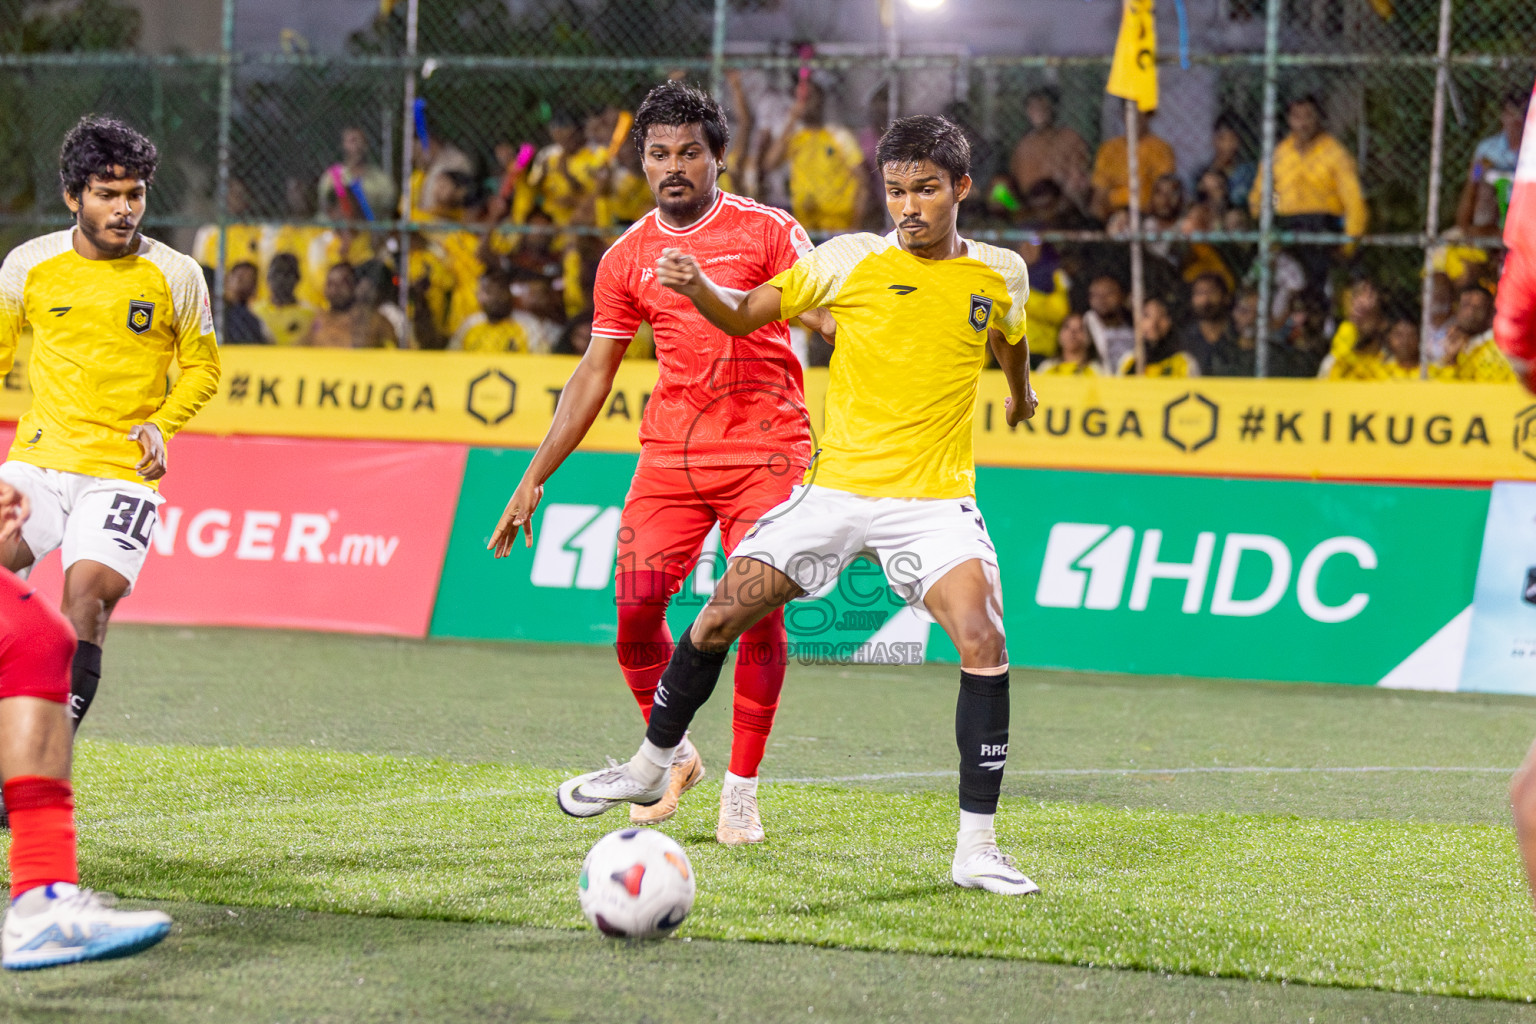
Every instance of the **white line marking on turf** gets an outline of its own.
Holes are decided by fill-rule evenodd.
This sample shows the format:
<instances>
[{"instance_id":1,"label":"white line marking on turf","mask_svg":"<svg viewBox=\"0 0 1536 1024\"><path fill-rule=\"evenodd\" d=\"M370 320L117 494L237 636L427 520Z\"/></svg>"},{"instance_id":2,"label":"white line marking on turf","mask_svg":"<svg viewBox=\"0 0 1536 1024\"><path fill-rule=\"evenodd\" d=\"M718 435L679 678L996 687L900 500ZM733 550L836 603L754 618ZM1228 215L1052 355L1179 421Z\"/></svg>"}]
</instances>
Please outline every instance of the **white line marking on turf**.
<instances>
[{"instance_id":1,"label":"white line marking on turf","mask_svg":"<svg viewBox=\"0 0 1536 1024\"><path fill-rule=\"evenodd\" d=\"M1205 767L1155 768L1072 768L1050 769L1008 769L1007 776L1125 776L1223 774L1357 774L1402 772L1413 773L1463 773L1508 775L1516 771L1514 767L1419 766L1343 766L1321 767L1259 766L1211 766ZM811 784L847 782L888 781L923 778L954 778L958 773L954 771L929 771L859 774L854 775L765 779L768 783Z\"/></svg>"}]
</instances>

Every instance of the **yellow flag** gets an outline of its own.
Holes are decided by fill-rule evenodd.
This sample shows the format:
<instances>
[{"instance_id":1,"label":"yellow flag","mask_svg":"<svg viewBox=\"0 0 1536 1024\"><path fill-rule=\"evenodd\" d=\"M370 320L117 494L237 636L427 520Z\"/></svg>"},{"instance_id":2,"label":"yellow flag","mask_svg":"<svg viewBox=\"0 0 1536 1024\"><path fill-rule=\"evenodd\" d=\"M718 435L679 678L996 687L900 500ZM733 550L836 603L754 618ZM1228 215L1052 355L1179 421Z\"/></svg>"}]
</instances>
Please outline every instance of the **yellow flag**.
<instances>
[{"instance_id":1,"label":"yellow flag","mask_svg":"<svg viewBox=\"0 0 1536 1024\"><path fill-rule=\"evenodd\" d=\"M1135 101L1141 111L1152 111L1158 106L1154 0L1123 0L1123 14L1106 89L1108 94Z\"/></svg>"}]
</instances>

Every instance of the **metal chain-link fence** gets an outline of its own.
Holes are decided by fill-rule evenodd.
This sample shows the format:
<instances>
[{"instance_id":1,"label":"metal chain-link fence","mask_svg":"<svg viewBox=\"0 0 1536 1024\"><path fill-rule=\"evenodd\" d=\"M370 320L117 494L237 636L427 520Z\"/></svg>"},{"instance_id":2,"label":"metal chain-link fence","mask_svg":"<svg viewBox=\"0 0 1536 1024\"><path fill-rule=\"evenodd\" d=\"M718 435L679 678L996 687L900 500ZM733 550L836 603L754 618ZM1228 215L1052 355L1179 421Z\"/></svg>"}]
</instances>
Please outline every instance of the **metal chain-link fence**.
<instances>
[{"instance_id":1,"label":"metal chain-link fence","mask_svg":"<svg viewBox=\"0 0 1536 1024\"><path fill-rule=\"evenodd\" d=\"M66 223L54 163L61 135L85 112L113 112L146 131L164 152L148 228L209 265L222 313L229 267L256 263L258 301L270 301L270 261L287 252L299 265L298 301L322 306L333 263L370 264L374 293L406 344L449 345L478 310L475 288L487 268L510 280L517 313L546 320L527 345L579 347L596 257L647 201L638 163L622 138L623 122L651 86L683 76L713 90L732 114L731 189L796 210L816 236L887 224L872 158L877 135L894 114L946 113L973 138L975 193L963 208L966 233L1020 249L1032 265L1032 343L1056 357L1056 329L1069 313L1091 311L1111 327L1136 320L1097 279L1129 285L1122 103L1103 93L1122 9L1115 0L1019 5L996 0L860 0L830 5L790 0L314 0L294 7L311 33L286 25L278 5L226 0L221 50L177 57L135 54L133 9L102 0L118 21L70 21L68 3L0 35L0 241L6 245ZM1218 280L1241 356L1217 373L1327 373L1335 325L1356 316L1361 290L1377 292L1376 322L1413 321L1435 359L1463 287L1496 280L1503 208L1536 63L1536 5L1519 0L1164 0L1157 12L1161 101L1141 145L1147 294L1164 302L1178 331L1222 325L1198 293Z\"/></svg>"}]
</instances>

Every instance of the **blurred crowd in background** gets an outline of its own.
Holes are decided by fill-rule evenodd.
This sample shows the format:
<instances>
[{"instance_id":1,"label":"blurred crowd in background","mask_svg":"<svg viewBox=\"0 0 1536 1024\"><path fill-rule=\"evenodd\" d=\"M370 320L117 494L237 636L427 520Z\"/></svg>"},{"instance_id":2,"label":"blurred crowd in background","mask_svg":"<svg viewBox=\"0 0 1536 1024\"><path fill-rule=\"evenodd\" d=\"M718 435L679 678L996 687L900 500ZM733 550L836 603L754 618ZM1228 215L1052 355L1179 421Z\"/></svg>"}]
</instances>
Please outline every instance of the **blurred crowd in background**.
<instances>
[{"instance_id":1,"label":"blurred crowd in background","mask_svg":"<svg viewBox=\"0 0 1536 1024\"><path fill-rule=\"evenodd\" d=\"M1057 374L1135 373L1134 328L1139 317L1146 349L1143 373L1161 376L1252 376L1263 343L1269 375L1358 380L1404 379L1503 381L1515 378L1490 338L1501 229L1525 120L1528 91L1512 88L1463 175L1454 223L1432 255L1429 310L1423 310L1424 281L1373 278L1349 245L1287 245L1277 252L1270 309L1259 310L1254 247L1201 236L1252 230L1259 216L1263 174L1251 141L1257 133L1235 113L1223 110L1210 126L1210 159L1195 166L1159 135L1156 116L1141 116L1137 181L1146 245L1145 302L1130 309L1127 143L1121 134L1093 146L1058 119L1059 92L1043 86L1025 98L1029 130L1018 139L988 139L963 101L943 111L972 135L974 191L962 207L962 230L1012 229L1066 240L1017 243L1030 269L1029 341L1038 372ZM582 354L588 343L596 266L609 243L654 205L623 108L562 109L552 100L540 145L501 140L486 153L470 153L432 131L430 111L419 110L409 189L374 155L360 126L341 131L334 164L286 181L286 218L278 222L244 218L252 205L238 176L228 184L223 343ZM721 187L790 210L816 238L853 230L890 230L873 152L891 104L876 90L860 126L829 117L828 82L805 76L789 90L747 93L738 74L725 77L733 135ZM1274 156L1274 216L1279 231L1362 236L1372 225L1355 158L1330 131L1322 100L1302 94L1289 99ZM211 272L220 260L220 231L211 225L197 233L192 255ZM797 329L796 350L808 365L826 364L831 350L819 337ZM371 230L368 221L411 220L409 232ZM629 348L630 358L651 358L654 350L643 333Z\"/></svg>"}]
</instances>

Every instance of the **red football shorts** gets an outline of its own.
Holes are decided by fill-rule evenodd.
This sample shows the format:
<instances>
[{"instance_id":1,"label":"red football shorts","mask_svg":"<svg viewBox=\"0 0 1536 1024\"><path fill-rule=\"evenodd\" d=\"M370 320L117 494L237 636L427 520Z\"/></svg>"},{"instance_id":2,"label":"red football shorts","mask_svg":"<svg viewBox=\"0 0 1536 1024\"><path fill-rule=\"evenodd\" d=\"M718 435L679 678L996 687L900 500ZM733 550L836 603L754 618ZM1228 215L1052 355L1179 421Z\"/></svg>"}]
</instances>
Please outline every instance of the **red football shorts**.
<instances>
[{"instance_id":1,"label":"red football shorts","mask_svg":"<svg viewBox=\"0 0 1536 1024\"><path fill-rule=\"evenodd\" d=\"M727 556L763 515L787 499L794 484L801 480L805 468L774 463L766 466L669 468L639 466L624 504L618 536L617 572L662 571L680 581L694 569L708 533L718 523L721 529L722 551Z\"/></svg>"},{"instance_id":2,"label":"red football shorts","mask_svg":"<svg viewBox=\"0 0 1536 1024\"><path fill-rule=\"evenodd\" d=\"M75 632L68 621L41 595L11 572L0 570L0 699L15 697L35 697L59 703L66 703L70 697L71 670L76 644Z\"/></svg>"}]
</instances>

